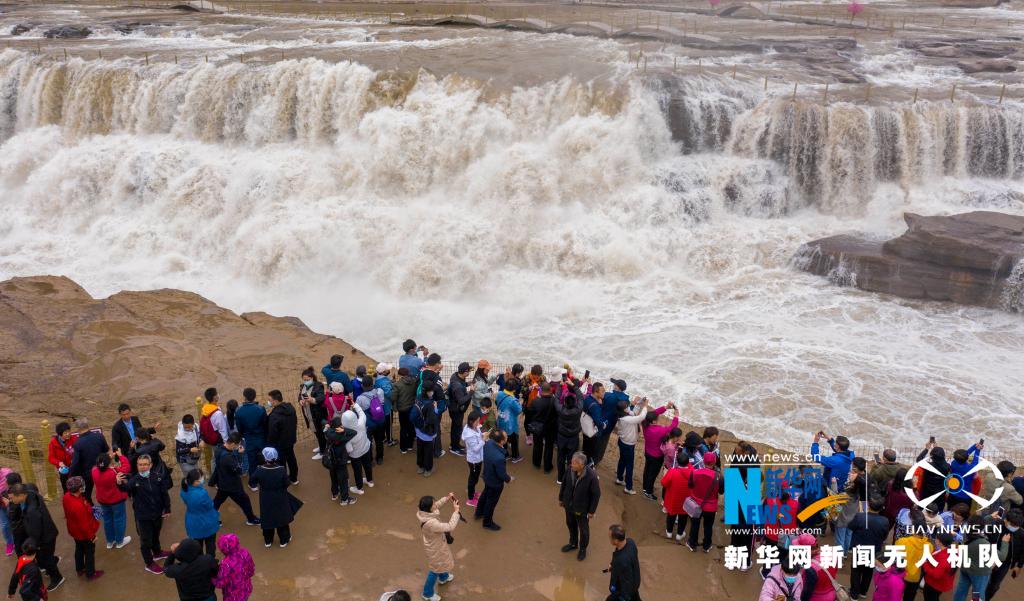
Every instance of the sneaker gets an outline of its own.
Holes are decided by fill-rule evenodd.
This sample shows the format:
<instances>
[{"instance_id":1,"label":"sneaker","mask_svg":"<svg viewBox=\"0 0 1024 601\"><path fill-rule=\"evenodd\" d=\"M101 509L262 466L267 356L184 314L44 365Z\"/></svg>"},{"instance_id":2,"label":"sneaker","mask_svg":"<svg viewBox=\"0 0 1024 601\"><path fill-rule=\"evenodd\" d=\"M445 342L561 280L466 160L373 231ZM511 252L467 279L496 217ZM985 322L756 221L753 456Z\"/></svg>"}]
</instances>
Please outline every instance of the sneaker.
<instances>
[{"instance_id":1,"label":"sneaker","mask_svg":"<svg viewBox=\"0 0 1024 601\"><path fill-rule=\"evenodd\" d=\"M365 492L361 489L357 488L353 486L349 488L349 491L354 494L361 495L365 494L363 493Z\"/></svg>"},{"instance_id":2,"label":"sneaker","mask_svg":"<svg viewBox=\"0 0 1024 601\"><path fill-rule=\"evenodd\" d=\"M353 505L358 501L354 498L348 497L350 498L343 499L340 503L341 506L344 506Z\"/></svg>"},{"instance_id":3,"label":"sneaker","mask_svg":"<svg viewBox=\"0 0 1024 601\"><path fill-rule=\"evenodd\" d=\"M247 519L246 524L248 526L257 526L261 525L261 519L259 518L255 518L251 520Z\"/></svg>"},{"instance_id":4,"label":"sneaker","mask_svg":"<svg viewBox=\"0 0 1024 601\"><path fill-rule=\"evenodd\" d=\"M109 541L106 544L106 548L109 550L113 548L114 547L114 543Z\"/></svg>"},{"instance_id":5,"label":"sneaker","mask_svg":"<svg viewBox=\"0 0 1024 601\"><path fill-rule=\"evenodd\" d=\"M648 491L643 491L643 493L642 493L644 497L645 498L651 501L657 501L657 498L653 495L647 492Z\"/></svg>"},{"instance_id":6,"label":"sneaker","mask_svg":"<svg viewBox=\"0 0 1024 601\"><path fill-rule=\"evenodd\" d=\"M426 471L422 468L418 468L417 470L417 474L421 475Z\"/></svg>"},{"instance_id":7,"label":"sneaker","mask_svg":"<svg viewBox=\"0 0 1024 601\"><path fill-rule=\"evenodd\" d=\"M691 552L696 552L696 549L688 542L686 542L685 545Z\"/></svg>"},{"instance_id":8,"label":"sneaker","mask_svg":"<svg viewBox=\"0 0 1024 601\"><path fill-rule=\"evenodd\" d=\"M319 454L321 453L321 449L319 447L315 447L312 452L315 454Z\"/></svg>"},{"instance_id":9,"label":"sneaker","mask_svg":"<svg viewBox=\"0 0 1024 601\"><path fill-rule=\"evenodd\" d=\"M115 545L117 549L120 549L124 547L132 542L132 540L131 536L125 536L123 540L119 543Z\"/></svg>"},{"instance_id":10,"label":"sneaker","mask_svg":"<svg viewBox=\"0 0 1024 601\"><path fill-rule=\"evenodd\" d=\"M285 548L290 544L291 540L288 540L290 541L280 543L279 546L281 548Z\"/></svg>"},{"instance_id":11,"label":"sneaker","mask_svg":"<svg viewBox=\"0 0 1024 601\"><path fill-rule=\"evenodd\" d=\"M373 488L375 485L373 481L367 480L366 483L370 488Z\"/></svg>"},{"instance_id":12,"label":"sneaker","mask_svg":"<svg viewBox=\"0 0 1024 601\"><path fill-rule=\"evenodd\" d=\"M154 562L146 566L145 571L156 575L160 575L164 572L163 568Z\"/></svg>"},{"instance_id":13,"label":"sneaker","mask_svg":"<svg viewBox=\"0 0 1024 601\"><path fill-rule=\"evenodd\" d=\"M515 458L514 458L511 460L513 464L519 463L520 462L524 460L524 457L520 456Z\"/></svg>"},{"instance_id":14,"label":"sneaker","mask_svg":"<svg viewBox=\"0 0 1024 601\"><path fill-rule=\"evenodd\" d=\"M311 459L314 461L319 461L322 459L322 455L321 453L317 453L313 455Z\"/></svg>"},{"instance_id":15,"label":"sneaker","mask_svg":"<svg viewBox=\"0 0 1024 601\"><path fill-rule=\"evenodd\" d=\"M96 570L92 576L87 577L88 582L89 581L94 581L98 579L104 575L104 571L100 570Z\"/></svg>"},{"instance_id":16,"label":"sneaker","mask_svg":"<svg viewBox=\"0 0 1024 601\"><path fill-rule=\"evenodd\" d=\"M250 491L255 492L253 493L259 492L259 488L258 486L252 487L254 486L250 486Z\"/></svg>"},{"instance_id":17,"label":"sneaker","mask_svg":"<svg viewBox=\"0 0 1024 601\"><path fill-rule=\"evenodd\" d=\"M400 450L400 453L404 455L410 452L411 451L406 449L404 450Z\"/></svg>"},{"instance_id":18,"label":"sneaker","mask_svg":"<svg viewBox=\"0 0 1024 601\"><path fill-rule=\"evenodd\" d=\"M85 571L84 569L82 570L76 570L76 572L77 576L81 577L85 576Z\"/></svg>"},{"instance_id":19,"label":"sneaker","mask_svg":"<svg viewBox=\"0 0 1024 601\"><path fill-rule=\"evenodd\" d=\"M270 548L272 547L272 543L265 543L265 548Z\"/></svg>"},{"instance_id":20,"label":"sneaker","mask_svg":"<svg viewBox=\"0 0 1024 601\"><path fill-rule=\"evenodd\" d=\"M500 525L496 524L497 523L493 523L491 524L487 524L483 526L485 529L493 531L500 531L501 529Z\"/></svg>"},{"instance_id":21,"label":"sneaker","mask_svg":"<svg viewBox=\"0 0 1024 601\"><path fill-rule=\"evenodd\" d=\"M560 480L557 480L556 478L556 484L561 485L564 483Z\"/></svg>"},{"instance_id":22,"label":"sneaker","mask_svg":"<svg viewBox=\"0 0 1024 601\"><path fill-rule=\"evenodd\" d=\"M397 444L397 442L392 440L390 441L386 441L385 444L386 446L391 447L396 446Z\"/></svg>"},{"instance_id":23,"label":"sneaker","mask_svg":"<svg viewBox=\"0 0 1024 601\"><path fill-rule=\"evenodd\" d=\"M615 481L615 484L620 486L625 485L625 482L622 480L617 478Z\"/></svg>"},{"instance_id":24,"label":"sneaker","mask_svg":"<svg viewBox=\"0 0 1024 601\"><path fill-rule=\"evenodd\" d=\"M383 459L382 457L378 457L375 461L375 464L379 466L383 464Z\"/></svg>"},{"instance_id":25,"label":"sneaker","mask_svg":"<svg viewBox=\"0 0 1024 601\"><path fill-rule=\"evenodd\" d=\"M637 493L636 491L632 489L626 488L625 490L624 488L624 493L628 495L636 495Z\"/></svg>"},{"instance_id":26,"label":"sneaker","mask_svg":"<svg viewBox=\"0 0 1024 601\"><path fill-rule=\"evenodd\" d=\"M443 448L440 452L440 454L435 458L440 458L444 456L446 453L446 452Z\"/></svg>"},{"instance_id":27,"label":"sneaker","mask_svg":"<svg viewBox=\"0 0 1024 601\"><path fill-rule=\"evenodd\" d=\"M424 477L427 478L431 476L433 472L432 470L428 471L424 471L423 474Z\"/></svg>"},{"instance_id":28,"label":"sneaker","mask_svg":"<svg viewBox=\"0 0 1024 601\"><path fill-rule=\"evenodd\" d=\"M704 553L710 553L711 549L712 548L703 548Z\"/></svg>"},{"instance_id":29,"label":"sneaker","mask_svg":"<svg viewBox=\"0 0 1024 601\"><path fill-rule=\"evenodd\" d=\"M581 562L585 560L586 558L586 550L584 549L580 549L577 555L577 560Z\"/></svg>"},{"instance_id":30,"label":"sneaker","mask_svg":"<svg viewBox=\"0 0 1024 601\"><path fill-rule=\"evenodd\" d=\"M533 436L531 435L527 435L526 440L526 445L528 446L532 446L533 444Z\"/></svg>"},{"instance_id":31,"label":"sneaker","mask_svg":"<svg viewBox=\"0 0 1024 601\"><path fill-rule=\"evenodd\" d=\"M432 597L422 596L423 601L441 601L441 597L439 595L435 594Z\"/></svg>"},{"instance_id":32,"label":"sneaker","mask_svg":"<svg viewBox=\"0 0 1024 601\"><path fill-rule=\"evenodd\" d=\"M332 494L331 499L333 501L337 501L339 496L338 494Z\"/></svg>"},{"instance_id":33,"label":"sneaker","mask_svg":"<svg viewBox=\"0 0 1024 601\"><path fill-rule=\"evenodd\" d=\"M675 540L678 542L682 542L684 535L682 534L678 534L675 536Z\"/></svg>"},{"instance_id":34,"label":"sneaker","mask_svg":"<svg viewBox=\"0 0 1024 601\"><path fill-rule=\"evenodd\" d=\"M477 503L476 499L469 499L466 501L466 505L472 507L476 507Z\"/></svg>"},{"instance_id":35,"label":"sneaker","mask_svg":"<svg viewBox=\"0 0 1024 601\"><path fill-rule=\"evenodd\" d=\"M7 543L5 552L8 557L13 555L15 551L15 547L13 544ZM108 548L110 548L110 546L108 543Z\"/></svg>"},{"instance_id":36,"label":"sneaker","mask_svg":"<svg viewBox=\"0 0 1024 601\"><path fill-rule=\"evenodd\" d=\"M438 584L442 585L446 585L454 580L454 574L449 574L447 579L440 579L438 580Z\"/></svg>"},{"instance_id":37,"label":"sneaker","mask_svg":"<svg viewBox=\"0 0 1024 601\"><path fill-rule=\"evenodd\" d=\"M293 486L297 486L299 483L298 479L293 481L290 481L290 485Z\"/></svg>"},{"instance_id":38,"label":"sneaker","mask_svg":"<svg viewBox=\"0 0 1024 601\"><path fill-rule=\"evenodd\" d=\"M671 531L665 531L665 536L666 538L671 540L673 537Z\"/></svg>"},{"instance_id":39,"label":"sneaker","mask_svg":"<svg viewBox=\"0 0 1024 601\"><path fill-rule=\"evenodd\" d=\"M65 582L65 578L63 576L55 582L51 581L47 586L47 591L52 592L58 588Z\"/></svg>"},{"instance_id":40,"label":"sneaker","mask_svg":"<svg viewBox=\"0 0 1024 601\"><path fill-rule=\"evenodd\" d=\"M162 550L155 554L153 558L154 562L158 561L162 561L168 558L170 554L166 551Z\"/></svg>"},{"instance_id":41,"label":"sneaker","mask_svg":"<svg viewBox=\"0 0 1024 601\"><path fill-rule=\"evenodd\" d=\"M452 448L448 450L454 455L459 456L463 456L466 454L460 449L458 449Z\"/></svg>"}]
</instances>

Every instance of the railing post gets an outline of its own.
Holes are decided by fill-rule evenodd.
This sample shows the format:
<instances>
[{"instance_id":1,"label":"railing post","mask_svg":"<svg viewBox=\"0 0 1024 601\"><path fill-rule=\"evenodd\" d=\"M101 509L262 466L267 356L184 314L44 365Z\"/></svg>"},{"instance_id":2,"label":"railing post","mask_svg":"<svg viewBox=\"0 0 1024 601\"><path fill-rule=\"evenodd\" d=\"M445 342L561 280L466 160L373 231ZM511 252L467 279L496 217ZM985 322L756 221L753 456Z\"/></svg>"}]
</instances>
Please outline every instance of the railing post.
<instances>
[{"instance_id":1,"label":"railing post","mask_svg":"<svg viewBox=\"0 0 1024 601\"><path fill-rule=\"evenodd\" d=\"M19 434L16 438L16 445L21 465L21 474L24 482L35 484L36 478L32 464L28 442L23 435Z\"/></svg>"},{"instance_id":2,"label":"railing post","mask_svg":"<svg viewBox=\"0 0 1024 601\"><path fill-rule=\"evenodd\" d=\"M50 501L54 500L54 494L57 490L57 474L56 469L48 466L44 466L46 486L47 488L45 496L45 500ZM50 425L48 420L41 420L40 431L41 450L42 448L45 454L47 453L49 441Z\"/></svg>"}]
</instances>

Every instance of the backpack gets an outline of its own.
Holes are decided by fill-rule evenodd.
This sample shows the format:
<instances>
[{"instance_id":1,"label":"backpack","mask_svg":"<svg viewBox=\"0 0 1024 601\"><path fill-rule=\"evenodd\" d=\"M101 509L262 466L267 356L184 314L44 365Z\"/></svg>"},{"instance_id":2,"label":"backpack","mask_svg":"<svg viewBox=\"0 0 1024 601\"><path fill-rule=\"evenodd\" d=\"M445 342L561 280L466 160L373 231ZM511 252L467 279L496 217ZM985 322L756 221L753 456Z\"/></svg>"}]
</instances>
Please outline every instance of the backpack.
<instances>
[{"instance_id":1,"label":"backpack","mask_svg":"<svg viewBox=\"0 0 1024 601\"><path fill-rule=\"evenodd\" d=\"M370 418L375 422L379 424L384 421L384 411L379 394L376 394L376 389L370 399L369 414Z\"/></svg>"},{"instance_id":2,"label":"backpack","mask_svg":"<svg viewBox=\"0 0 1024 601\"><path fill-rule=\"evenodd\" d=\"M411 409L410 414L410 420L415 428L425 433L425 427L426 427L424 415L419 402L416 402Z\"/></svg>"},{"instance_id":3,"label":"backpack","mask_svg":"<svg viewBox=\"0 0 1024 601\"><path fill-rule=\"evenodd\" d=\"M211 417L206 415L201 417L199 430L202 441L210 445L218 445L223 442L220 434L213 426Z\"/></svg>"}]
</instances>

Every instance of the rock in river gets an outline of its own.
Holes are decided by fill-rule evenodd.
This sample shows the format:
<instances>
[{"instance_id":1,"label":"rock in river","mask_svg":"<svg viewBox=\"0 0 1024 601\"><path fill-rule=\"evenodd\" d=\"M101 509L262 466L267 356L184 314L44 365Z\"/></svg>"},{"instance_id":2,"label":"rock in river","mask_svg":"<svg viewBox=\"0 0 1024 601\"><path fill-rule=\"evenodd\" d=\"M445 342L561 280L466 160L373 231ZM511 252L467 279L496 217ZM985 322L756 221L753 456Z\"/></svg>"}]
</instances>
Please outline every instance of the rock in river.
<instances>
[{"instance_id":1,"label":"rock in river","mask_svg":"<svg viewBox=\"0 0 1024 601\"><path fill-rule=\"evenodd\" d=\"M55 27L44 32L45 38L68 39L83 39L88 37L92 33L91 29L85 26L69 26L63 26Z\"/></svg>"}]
</instances>

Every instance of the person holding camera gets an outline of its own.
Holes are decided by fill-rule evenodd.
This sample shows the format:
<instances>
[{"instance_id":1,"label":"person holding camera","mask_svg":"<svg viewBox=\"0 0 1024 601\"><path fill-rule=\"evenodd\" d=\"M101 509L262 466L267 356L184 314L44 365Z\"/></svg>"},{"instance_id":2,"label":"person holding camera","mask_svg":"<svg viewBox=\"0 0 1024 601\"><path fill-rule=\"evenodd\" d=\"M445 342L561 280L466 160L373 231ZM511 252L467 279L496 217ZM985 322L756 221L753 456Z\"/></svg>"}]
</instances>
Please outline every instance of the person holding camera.
<instances>
[{"instance_id":1,"label":"person holding camera","mask_svg":"<svg viewBox=\"0 0 1024 601\"><path fill-rule=\"evenodd\" d=\"M451 535L461 518L459 501L453 492L436 501L432 496L424 496L419 500L417 517L419 521L428 561L428 571L422 594L423 599L430 601L440 601L441 597L435 593L436 584L445 585L453 580L454 557L449 546L455 541ZM441 508L450 501L453 507L453 513L447 521L442 521L440 512Z\"/></svg>"}]
</instances>

